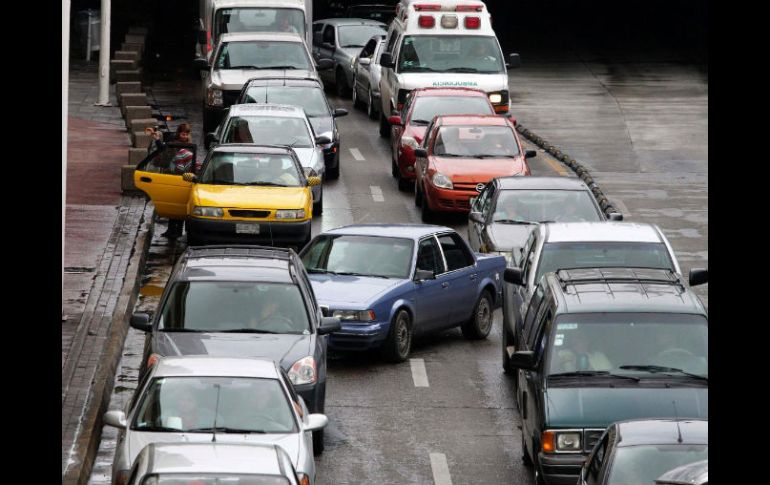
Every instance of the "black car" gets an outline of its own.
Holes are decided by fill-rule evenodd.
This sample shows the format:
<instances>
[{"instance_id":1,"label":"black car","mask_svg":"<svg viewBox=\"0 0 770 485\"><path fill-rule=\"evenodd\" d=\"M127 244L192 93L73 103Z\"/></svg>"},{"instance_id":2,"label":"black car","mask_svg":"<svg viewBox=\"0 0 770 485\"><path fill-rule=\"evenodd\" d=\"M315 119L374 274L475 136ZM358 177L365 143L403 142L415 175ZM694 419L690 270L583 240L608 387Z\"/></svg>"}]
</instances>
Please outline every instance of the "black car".
<instances>
[{"instance_id":1,"label":"black car","mask_svg":"<svg viewBox=\"0 0 770 485\"><path fill-rule=\"evenodd\" d=\"M332 142L322 145L326 170L325 177L331 180L338 179L340 167L339 163L340 137L334 118L347 115L349 111L341 108L335 109L330 106L324 91L323 84L318 79L286 76L282 77L268 78L264 77L252 79L246 82L234 104L256 103L268 103L292 105L298 106L304 109L316 135L320 137L328 137Z\"/></svg>"},{"instance_id":2,"label":"black car","mask_svg":"<svg viewBox=\"0 0 770 485\"><path fill-rule=\"evenodd\" d=\"M327 334L341 329L339 318L323 317L303 265L294 250L256 246L210 246L188 248L180 257L171 274L151 324L147 314L137 313L131 318L131 327L150 333L142 365L146 368L154 364L160 356L204 355L238 357L261 357L276 360L288 374L297 393L301 395L311 413L324 413L326 374ZM314 450L320 454L323 450L323 430L313 434Z\"/></svg>"},{"instance_id":3,"label":"black car","mask_svg":"<svg viewBox=\"0 0 770 485\"><path fill-rule=\"evenodd\" d=\"M525 319L523 336L518 347L507 347L510 366L517 370L516 398L522 417L522 446L525 463L532 464L536 484L575 484L585 459L610 423L621 420L677 417L708 419L708 315L695 294L685 286L678 274L669 270L642 268L590 268L547 273L540 281L536 293L543 295L531 302ZM513 270L508 267L504 277L508 281Z\"/></svg>"},{"instance_id":4,"label":"black car","mask_svg":"<svg viewBox=\"0 0 770 485\"><path fill-rule=\"evenodd\" d=\"M659 419L657 420L634 420L614 423L604 433L586 461L581 471L578 485L653 484L685 483L695 485L707 485L707 481L703 482L704 470L707 478L708 440L708 420L674 419Z\"/></svg>"}]
</instances>

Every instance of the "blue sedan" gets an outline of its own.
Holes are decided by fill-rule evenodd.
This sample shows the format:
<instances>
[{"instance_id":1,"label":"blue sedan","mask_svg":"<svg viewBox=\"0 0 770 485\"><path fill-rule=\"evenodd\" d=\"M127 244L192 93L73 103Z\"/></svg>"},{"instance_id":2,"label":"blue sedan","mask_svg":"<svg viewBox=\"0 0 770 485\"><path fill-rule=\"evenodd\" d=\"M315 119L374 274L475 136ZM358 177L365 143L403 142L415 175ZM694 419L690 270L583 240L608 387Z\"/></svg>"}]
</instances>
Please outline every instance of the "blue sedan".
<instances>
[{"instance_id":1,"label":"blue sedan","mask_svg":"<svg viewBox=\"0 0 770 485\"><path fill-rule=\"evenodd\" d=\"M327 309L327 316L338 316L342 321L342 329L329 337L329 348L339 350L365 350L380 348L388 359L397 362L408 359L414 335L460 326L467 339L482 339L487 337L492 327L493 310L501 304L502 275L507 264L503 256L474 253L460 236L451 228L431 225L386 224L348 226L321 233L299 253L308 273L319 304Z\"/></svg>"}]
</instances>

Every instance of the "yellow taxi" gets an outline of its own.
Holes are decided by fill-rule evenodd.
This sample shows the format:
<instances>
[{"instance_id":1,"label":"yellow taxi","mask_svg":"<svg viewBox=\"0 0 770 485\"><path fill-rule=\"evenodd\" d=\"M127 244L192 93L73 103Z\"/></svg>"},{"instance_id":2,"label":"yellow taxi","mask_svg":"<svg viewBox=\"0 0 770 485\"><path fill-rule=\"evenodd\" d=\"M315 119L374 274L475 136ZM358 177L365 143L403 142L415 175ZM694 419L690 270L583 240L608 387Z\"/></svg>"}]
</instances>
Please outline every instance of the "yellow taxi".
<instances>
[{"instance_id":1,"label":"yellow taxi","mask_svg":"<svg viewBox=\"0 0 770 485\"><path fill-rule=\"evenodd\" d=\"M321 183L320 177L306 177L292 148L238 144L219 145L210 151L197 174L188 166L183 169L174 161L179 159L181 151L190 148L194 153L194 146L170 143L154 155L140 162L134 174L135 185L152 199L157 214L162 217L185 220L188 245L217 244L253 244L286 245L302 247L310 240L312 211L311 187Z\"/></svg>"}]
</instances>

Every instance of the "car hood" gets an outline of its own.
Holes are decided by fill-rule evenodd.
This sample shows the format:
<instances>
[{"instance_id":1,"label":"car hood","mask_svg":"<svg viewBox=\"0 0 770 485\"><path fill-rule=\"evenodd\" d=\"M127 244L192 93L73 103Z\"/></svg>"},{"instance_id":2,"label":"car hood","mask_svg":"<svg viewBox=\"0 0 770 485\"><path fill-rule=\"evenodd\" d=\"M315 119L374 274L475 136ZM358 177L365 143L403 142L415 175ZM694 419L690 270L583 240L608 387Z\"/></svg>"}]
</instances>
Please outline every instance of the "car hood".
<instances>
[{"instance_id":1,"label":"car hood","mask_svg":"<svg viewBox=\"0 0 770 485\"><path fill-rule=\"evenodd\" d=\"M317 117L308 117L316 136L319 136L325 133L332 132L333 130L333 118L330 116L319 116Z\"/></svg>"},{"instance_id":2,"label":"car hood","mask_svg":"<svg viewBox=\"0 0 770 485\"><path fill-rule=\"evenodd\" d=\"M532 230L538 226L536 224L526 225L496 223L491 223L486 227L492 243L490 250L499 251L509 251L523 247Z\"/></svg>"},{"instance_id":3,"label":"car hood","mask_svg":"<svg viewBox=\"0 0 770 485\"><path fill-rule=\"evenodd\" d=\"M508 82L507 73L490 74L470 73L411 73L407 72L398 74L399 84L401 89L411 90L424 87L468 87L481 89L487 92L498 91L504 89L508 89Z\"/></svg>"},{"instance_id":4,"label":"car hood","mask_svg":"<svg viewBox=\"0 0 770 485\"><path fill-rule=\"evenodd\" d=\"M523 161L520 157L514 158L487 159L443 157L433 156L430 162L437 171L451 178L454 183L486 183L496 177L516 175L521 175L525 171Z\"/></svg>"},{"instance_id":5,"label":"car hood","mask_svg":"<svg viewBox=\"0 0 770 485\"><path fill-rule=\"evenodd\" d=\"M389 289L394 287L404 280L354 276L319 274L311 274L310 277L313 289L320 304L327 305L333 309L339 308L346 309L367 309L368 305Z\"/></svg>"},{"instance_id":6,"label":"car hood","mask_svg":"<svg viewBox=\"0 0 770 485\"><path fill-rule=\"evenodd\" d=\"M196 184L194 188L193 199L195 205L219 207L230 207L275 209L288 209L305 207L310 194L306 187L272 187Z\"/></svg>"},{"instance_id":7,"label":"car hood","mask_svg":"<svg viewBox=\"0 0 770 485\"><path fill-rule=\"evenodd\" d=\"M629 387L607 388L551 388L546 391L545 399L547 427L567 427L606 428L611 422L632 419L681 417L708 419L708 389L699 387L661 388L635 388Z\"/></svg>"},{"instance_id":8,"label":"car hood","mask_svg":"<svg viewBox=\"0 0 770 485\"><path fill-rule=\"evenodd\" d=\"M228 357L262 357L279 362L284 369L289 369L297 360L308 355L313 355L311 334L275 334L215 333L161 332L155 332L156 344L155 351L164 356L204 355Z\"/></svg>"},{"instance_id":9,"label":"car hood","mask_svg":"<svg viewBox=\"0 0 770 485\"><path fill-rule=\"evenodd\" d=\"M212 84L219 87L224 90L240 90L249 79L256 77L284 77L286 73L291 73L288 75L296 75L313 78L317 77L313 71L305 70L266 70L244 69L227 69L223 70L213 70L211 76Z\"/></svg>"}]
</instances>

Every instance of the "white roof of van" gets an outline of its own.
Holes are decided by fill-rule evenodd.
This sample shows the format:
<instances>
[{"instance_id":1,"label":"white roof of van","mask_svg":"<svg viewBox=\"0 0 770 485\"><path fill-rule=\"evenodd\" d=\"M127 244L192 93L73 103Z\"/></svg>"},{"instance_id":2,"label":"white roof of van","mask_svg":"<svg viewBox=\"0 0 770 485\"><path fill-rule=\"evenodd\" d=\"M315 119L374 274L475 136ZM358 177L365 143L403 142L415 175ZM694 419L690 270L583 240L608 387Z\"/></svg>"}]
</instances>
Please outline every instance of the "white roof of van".
<instances>
[{"instance_id":1,"label":"white roof of van","mask_svg":"<svg viewBox=\"0 0 770 485\"><path fill-rule=\"evenodd\" d=\"M232 8L236 7L247 8L255 8L259 7L276 8L280 7L289 8L297 8L305 10L305 0L214 0L214 4L215 8Z\"/></svg>"}]
</instances>

